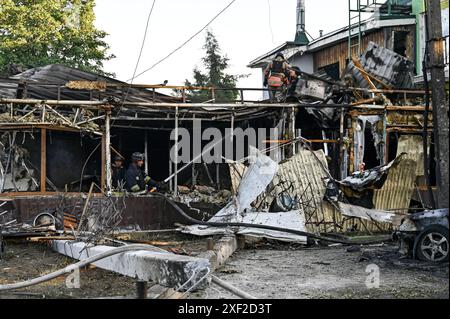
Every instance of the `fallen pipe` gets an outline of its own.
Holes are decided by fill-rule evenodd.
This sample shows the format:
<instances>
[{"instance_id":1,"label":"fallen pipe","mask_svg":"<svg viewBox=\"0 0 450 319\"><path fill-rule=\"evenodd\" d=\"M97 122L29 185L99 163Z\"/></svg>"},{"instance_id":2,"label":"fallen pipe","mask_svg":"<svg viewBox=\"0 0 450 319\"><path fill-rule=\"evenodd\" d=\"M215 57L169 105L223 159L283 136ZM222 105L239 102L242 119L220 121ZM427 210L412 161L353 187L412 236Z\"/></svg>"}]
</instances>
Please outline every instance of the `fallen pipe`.
<instances>
[{"instance_id":1,"label":"fallen pipe","mask_svg":"<svg viewBox=\"0 0 450 319\"><path fill-rule=\"evenodd\" d=\"M230 292L239 297L243 299L257 299L251 295L228 283L224 281L213 275L211 277L211 282Z\"/></svg>"},{"instance_id":2,"label":"fallen pipe","mask_svg":"<svg viewBox=\"0 0 450 319\"><path fill-rule=\"evenodd\" d=\"M282 232L289 233L297 235L333 243L338 243L348 245L364 245L380 243L391 239L391 236L386 236L382 239L370 241L362 241L360 242L348 240L332 238L298 230L282 228L273 226L234 222L223 223L217 222L200 221L190 216L183 211L183 209L172 200L165 195L160 193L151 193L153 195L165 198L170 205L175 208L178 213L186 219L194 224L202 225L221 228L224 227L237 227L254 228L263 229Z\"/></svg>"},{"instance_id":3,"label":"fallen pipe","mask_svg":"<svg viewBox=\"0 0 450 319\"><path fill-rule=\"evenodd\" d=\"M148 251L155 251L155 247L149 246L150 245L132 244L134 245L121 246L88 258L46 275L29 280L17 283L0 285L0 291L5 291L18 289L40 284L44 282L52 280L65 274L70 273L75 269L87 266L88 265L99 260L121 253L131 251L143 250Z\"/></svg>"}]
</instances>

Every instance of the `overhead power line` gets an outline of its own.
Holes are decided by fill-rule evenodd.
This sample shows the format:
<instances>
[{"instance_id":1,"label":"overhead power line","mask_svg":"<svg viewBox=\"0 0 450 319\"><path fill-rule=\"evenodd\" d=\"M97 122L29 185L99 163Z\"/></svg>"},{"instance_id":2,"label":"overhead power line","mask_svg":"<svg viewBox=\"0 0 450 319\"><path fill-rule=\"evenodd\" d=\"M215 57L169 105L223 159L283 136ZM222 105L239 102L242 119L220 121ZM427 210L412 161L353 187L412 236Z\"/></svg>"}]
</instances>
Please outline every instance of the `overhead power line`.
<instances>
[{"instance_id":1,"label":"overhead power line","mask_svg":"<svg viewBox=\"0 0 450 319\"><path fill-rule=\"evenodd\" d=\"M118 113L119 115L128 97L133 84L133 82L136 77L137 70L139 66L142 55L145 45L149 28L150 21L156 2L156 0L154 0L151 7L149 12L147 18L145 29L141 45L139 54L135 66L132 78L128 81L131 81L124 96L122 104L120 107ZM113 127L115 122L115 120L113 120L112 124L111 122L111 127Z\"/></svg>"},{"instance_id":2,"label":"overhead power line","mask_svg":"<svg viewBox=\"0 0 450 319\"><path fill-rule=\"evenodd\" d=\"M270 0L267 0L268 8L268 22L271 34L272 45L273 43L274 45L274 35L272 26L271 11L271 7Z\"/></svg>"},{"instance_id":3,"label":"overhead power line","mask_svg":"<svg viewBox=\"0 0 450 319\"><path fill-rule=\"evenodd\" d=\"M189 38L179 46L168 54L163 58L157 62L147 69L138 74L134 76L134 79L150 71L160 64L166 60L182 48L191 41L202 32L210 25L236 1L237 0L232 0L230 3L217 14L204 26L197 32ZM131 79L127 81L127 82L131 80Z\"/></svg>"},{"instance_id":4,"label":"overhead power line","mask_svg":"<svg viewBox=\"0 0 450 319\"><path fill-rule=\"evenodd\" d=\"M135 67L131 81L133 81L136 75L137 70L140 62L145 44L149 27L149 23L155 6L156 0L154 0L152 6L150 10L147 18L145 30L143 38L142 43L137 61Z\"/></svg>"}]
</instances>

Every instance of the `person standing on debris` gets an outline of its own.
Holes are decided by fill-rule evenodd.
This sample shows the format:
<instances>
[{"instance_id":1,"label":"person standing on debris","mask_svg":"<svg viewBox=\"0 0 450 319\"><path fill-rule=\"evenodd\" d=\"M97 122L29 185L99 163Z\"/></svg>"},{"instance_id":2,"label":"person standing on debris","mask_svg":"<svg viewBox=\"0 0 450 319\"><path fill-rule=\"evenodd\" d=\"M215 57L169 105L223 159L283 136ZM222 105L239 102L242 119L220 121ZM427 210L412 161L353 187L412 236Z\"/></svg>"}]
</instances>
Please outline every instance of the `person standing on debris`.
<instances>
[{"instance_id":1,"label":"person standing on debris","mask_svg":"<svg viewBox=\"0 0 450 319\"><path fill-rule=\"evenodd\" d=\"M144 154L137 152L133 153L131 158L132 162L129 166L126 172L126 187L128 191L135 193L139 192L146 191L148 186L150 191L159 190L165 190L165 186L163 183L159 183L155 181L142 170L144 163Z\"/></svg>"},{"instance_id":2,"label":"person standing on debris","mask_svg":"<svg viewBox=\"0 0 450 319\"><path fill-rule=\"evenodd\" d=\"M122 156L116 155L112 164L112 184L113 188L117 190L121 190L124 189L125 185L125 176L126 172L124 166L124 159Z\"/></svg>"},{"instance_id":3,"label":"person standing on debris","mask_svg":"<svg viewBox=\"0 0 450 319\"><path fill-rule=\"evenodd\" d=\"M290 85L289 94L293 95L295 92L299 79L300 79L301 71L299 67L294 66L289 69L289 79Z\"/></svg>"},{"instance_id":4,"label":"person standing on debris","mask_svg":"<svg viewBox=\"0 0 450 319\"><path fill-rule=\"evenodd\" d=\"M264 86L273 86L273 83L270 83L270 79L279 79L280 82L274 86L280 85L283 83L289 85L289 89L288 93L292 95L295 91L301 72L301 70L297 67L293 67L287 63L283 54L282 53L278 53L273 61L269 63L264 73L265 75Z\"/></svg>"},{"instance_id":5,"label":"person standing on debris","mask_svg":"<svg viewBox=\"0 0 450 319\"><path fill-rule=\"evenodd\" d=\"M284 82L285 78L289 76L289 72L290 66L286 61L283 54L281 52L276 55L274 60L268 64L267 68L266 68L264 73L265 75L264 86L268 86L269 79L272 75L276 76L279 75Z\"/></svg>"}]
</instances>

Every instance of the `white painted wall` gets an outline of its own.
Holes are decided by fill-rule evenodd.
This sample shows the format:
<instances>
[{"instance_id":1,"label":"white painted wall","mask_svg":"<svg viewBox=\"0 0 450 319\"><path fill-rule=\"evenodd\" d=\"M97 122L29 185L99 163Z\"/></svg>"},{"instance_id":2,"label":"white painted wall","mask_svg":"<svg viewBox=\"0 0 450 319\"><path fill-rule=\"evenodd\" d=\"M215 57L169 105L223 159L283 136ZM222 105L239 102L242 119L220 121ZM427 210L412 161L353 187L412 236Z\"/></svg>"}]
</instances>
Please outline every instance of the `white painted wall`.
<instances>
[{"instance_id":1,"label":"white painted wall","mask_svg":"<svg viewBox=\"0 0 450 319\"><path fill-rule=\"evenodd\" d=\"M309 73L313 73L314 71L314 64L313 55L309 53L302 55L296 55L290 63L291 65L299 67L303 72Z\"/></svg>"},{"instance_id":2,"label":"white painted wall","mask_svg":"<svg viewBox=\"0 0 450 319\"><path fill-rule=\"evenodd\" d=\"M289 62L292 66L296 66L300 68L303 72L309 73L313 73L314 71L314 62L313 55L309 53L308 54L300 55L299 54L293 57ZM263 92L263 100L265 100L269 99L269 94L267 91ZM262 70L262 75L261 80L263 84L264 81L264 69L260 69Z\"/></svg>"}]
</instances>

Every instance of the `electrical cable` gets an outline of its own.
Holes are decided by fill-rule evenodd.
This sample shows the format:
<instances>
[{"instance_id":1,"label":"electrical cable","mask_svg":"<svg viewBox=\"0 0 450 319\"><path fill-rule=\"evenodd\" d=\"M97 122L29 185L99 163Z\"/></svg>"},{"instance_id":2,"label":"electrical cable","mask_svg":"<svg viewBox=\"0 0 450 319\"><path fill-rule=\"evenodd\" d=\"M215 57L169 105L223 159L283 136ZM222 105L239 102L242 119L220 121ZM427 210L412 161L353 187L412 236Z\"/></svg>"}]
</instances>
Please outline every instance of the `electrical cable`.
<instances>
[{"instance_id":1,"label":"electrical cable","mask_svg":"<svg viewBox=\"0 0 450 319\"><path fill-rule=\"evenodd\" d=\"M83 180L84 171L90 159L99 147L101 144L101 142L97 144L97 145L89 155L86 160L82 168L80 178L80 185L79 192L81 193L82 190Z\"/></svg>"},{"instance_id":2,"label":"electrical cable","mask_svg":"<svg viewBox=\"0 0 450 319\"><path fill-rule=\"evenodd\" d=\"M232 0L230 3L217 14L204 26L187 40L160 60L154 64L150 67L138 74L134 76L136 78L150 71L160 64L166 60L186 45L202 32L210 25L235 2L236 2L236 0Z\"/></svg>"},{"instance_id":3,"label":"electrical cable","mask_svg":"<svg viewBox=\"0 0 450 319\"><path fill-rule=\"evenodd\" d=\"M156 0L154 0L151 8L147 17L146 25L143 38L141 45L140 51L138 57L130 84L129 84L121 105L120 106L116 118L118 118L118 116L121 112L129 95L129 93L132 87L138 67L140 63L148 32L149 25L152 14L155 6ZM84 172L84 169L88 161L97 148L102 144L100 141L94 150L88 158L82 170L80 181L80 191L78 192L81 192L82 184L82 176ZM111 128L114 126L115 120L113 120L110 126Z\"/></svg>"},{"instance_id":4,"label":"electrical cable","mask_svg":"<svg viewBox=\"0 0 450 319\"><path fill-rule=\"evenodd\" d=\"M184 292L183 291L182 295L178 298L181 299L188 293L194 289L203 282L204 279L211 273L211 269L208 267L205 269L207 270L205 275L204 275L193 285ZM183 288L196 277L199 273L199 271L194 271L193 274L186 282L176 289L175 290L173 293L166 297L166 299L170 299L174 294L178 292Z\"/></svg>"},{"instance_id":5,"label":"electrical cable","mask_svg":"<svg viewBox=\"0 0 450 319\"><path fill-rule=\"evenodd\" d=\"M142 43L138 57L133 74L133 76L131 80L132 82L135 78L135 74L136 76L137 71L142 55L146 40L149 26L150 20L151 17L153 12L156 1L157 0L154 0L151 8L147 18L145 30Z\"/></svg>"},{"instance_id":6,"label":"electrical cable","mask_svg":"<svg viewBox=\"0 0 450 319\"><path fill-rule=\"evenodd\" d=\"M130 251L138 251L142 250L149 251L155 251L155 248L147 245L133 244L114 248L108 251L93 256L43 276L17 283L0 285L0 291L6 291L19 289L40 284L54 279L71 272L75 269L84 267L99 260L107 258L114 255ZM237 288L213 275L211 277L213 283L244 299L256 299L256 298ZM211 273L211 269L207 267L207 272L193 285L184 292L183 297L203 282ZM179 291L195 278L198 272L194 272L192 276L182 285L178 288L175 291L172 295ZM72 257L74 257L72 252Z\"/></svg>"},{"instance_id":7,"label":"electrical cable","mask_svg":"<svg viewBox=\"0 0 450 319\"><path fill-rule=\"evenodd\" d=\"M139 66L142 55L147 37L150 21L153 11L155 6L156 0L153 0L153 3L149 12L146 23L144 34L140 50L137 61L136 62L135 67L132 78L126 82L131 81L129 85L121 106L120 107L118 112L116 116L116 118L118 118L125 103L128 97L134 81L136 77L137 70ZM114 119L111 126L112 128L115 122L115 120Z\"/></svg>"},{"instance_id":8,"label":"electrical cable","mask_svg":"<svg viewBox=\"0 0 450 319\"><path fill-rule=\"evenodd\" d=\"M182 297L183 297L188 293L194 289L202 283L204 279L205 279L211 274L211 270L208 266L206 274L202 277L193 285L183 293Z\"/></svg>"},{"instance_id":9,"label":"electrical cable","mask_svg":"<svg viewBox=\"0 0 450 319\"><path fill-rule=\"evenodd\" d=\"M190 282L196 277L197 273L197 272L195 269L191 277L184 283L180 286L174 290L175 291L171 293L173 294L171 294L166 298L168 299L185 287Z\"/></svg>"},{"instance_id":10,"label":"electrical cable","mask_svg":"<svg viewBox=\"0 0 450 319\"><path fill-rule=\"evenodd\" d=\"M268 21L269 27L271 34L272 44L274 44L274 37L271 18L271 7L270 0L267 0L268 8Z\"/></svg>"},{"instance_id":11,"label":"electrical cable","mask_svg":"<svg viewBox=\"0 0 450 319\"><path fill-rule=\"evenodd\" d=\"M19 289L40 284L54 279L71 272L75 269L84 267L99 260L107 258L114 255L130 251L138 251L142 250L149 251L154 251L154 247L146 245L134 244L115 248L114 248L106 252L101 253L88 258L46 275L29 280L17 283L0 285L0 291L6 291ZM247 299L255 299L254 297L231 285L221 280L215 276L212 276L212 282L242 298ZM183 293L183 296L194 289L203 282L204 279L212 273L209 267L205 275L193 285ZM195 278L198 273L194 272L192 276L182 285L177 289L174 293L179 291Z\"/></svg>"},{"instance_id":12,"label":"electrical cable","mask_svg":"<svg viewBox=\"0 0 450 319\"><path fill-rule=\"evenodd\" d=\"M183 217L191 223L201 225L215 227L219 228L228 227L239 227L252 228L263 229L282 232L286 233L290 233L296 235L334 243L338 243L348 245L362 245L373 244L383 242L391 238L390 236L382 239L370 241L360 241L360 242L348 240L341 240L324 236L318 235L311 233L303 231L278 227L274 226L235 222L215 222L201 221L194 218L185 213L182 208L171 199L165 195L160 193L152 193L152 195L161 197L166 199L167 202Z\"/></svg>"},{"instance_id":13,"label":"electrical cable","mask_svg":"<svg viewBox=\"0 0 450 319\"><path fill-rule=\"evenodd\" d=\"M0 285L0 291L5 291L23 288L43 283L52 280L65 274L70 273L75 269L79 268L84 267L92 263L105 258L121 253L132 251L137 251L141 250L150 251L155 251L155 248L148 245L136 244L124 246L114 248L108 251L100 253L96 255L83 260L68 266L62 269L53 272L46 275L29 280L17 283Z\"/></svg>"}]
</instances>

